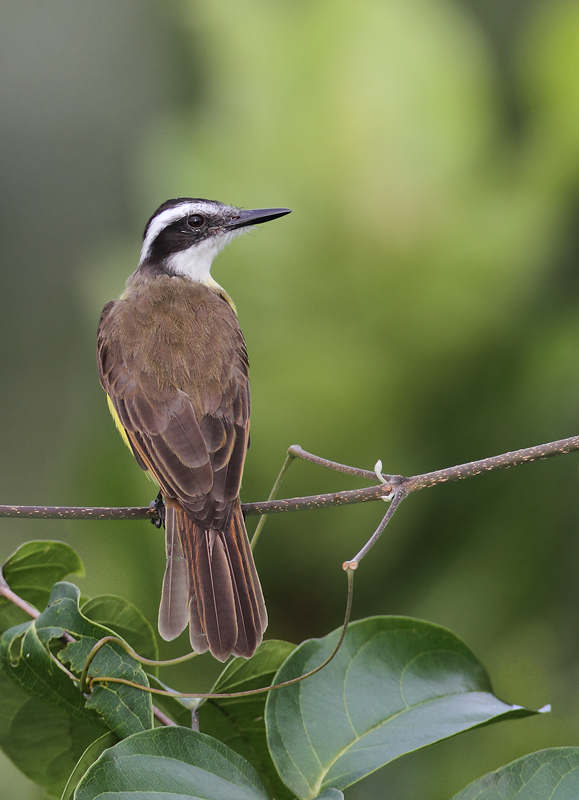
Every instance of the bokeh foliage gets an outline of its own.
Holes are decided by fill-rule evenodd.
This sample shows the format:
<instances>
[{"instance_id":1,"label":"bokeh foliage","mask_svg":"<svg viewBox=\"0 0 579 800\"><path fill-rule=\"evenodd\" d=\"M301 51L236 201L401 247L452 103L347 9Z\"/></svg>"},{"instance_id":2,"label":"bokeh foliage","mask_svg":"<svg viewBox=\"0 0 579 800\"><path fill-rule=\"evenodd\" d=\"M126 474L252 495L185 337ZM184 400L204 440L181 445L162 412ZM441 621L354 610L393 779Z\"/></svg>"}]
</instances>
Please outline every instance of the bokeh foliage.
<instances>
[{"instance_id":1,"label":"bokeh foliage","mask_svg":"<svg viewBox=\"0 0 579 800\"><path fill-rule=\"evenodd\" d=\"M94 333L102 304L119 293L136 262L141 226L155 207L169 196L194 195L251 207L286 204L296 213L246 236L219 257L213 273L236 301L252 364L252 442L242 491L246 501L265 498L289 444L368 469L380 457L387 472L420 472L577 433L579 419L577 190L579 171L579 3L575 0L493 4L439 0L314 0L177 1L158 6L135 2L80 9L70 0L54 2L55 20L19 16L15 5L4 0L13 48L3 91L6 180L3 192L2 276L6 309L2 323L4 451L2 482L6 503L133 504L149 502L154 493L122 445L109 419L93 365ZM387 535L364 561L357 577L354 615L405 613L448 626L465 640L488 666L498 696L537 707L551 701L553 715L478 731L410 758L351 789L347 797L445 800L481 774L538 748L579 743L577 544L577 458L570 456L423 492L401 509ZM384 510L370 505L270 518L257 557L271 619L268 635L296 641L323 634L340 623L346 588L339 564L356 552ZM3 521L3 556L27 538L59 538L76 546L87 566L86 594L121 593L155 618L163 566L162 537L145 523L54 523ZM352 487L353 481L296 463L282 489L285 496ZM211 666L180 674L183 687L211 682ZM37 101L52 96L58 112ZM18 70L20 50L30 72Z\"/></svg>"}]
</instances>

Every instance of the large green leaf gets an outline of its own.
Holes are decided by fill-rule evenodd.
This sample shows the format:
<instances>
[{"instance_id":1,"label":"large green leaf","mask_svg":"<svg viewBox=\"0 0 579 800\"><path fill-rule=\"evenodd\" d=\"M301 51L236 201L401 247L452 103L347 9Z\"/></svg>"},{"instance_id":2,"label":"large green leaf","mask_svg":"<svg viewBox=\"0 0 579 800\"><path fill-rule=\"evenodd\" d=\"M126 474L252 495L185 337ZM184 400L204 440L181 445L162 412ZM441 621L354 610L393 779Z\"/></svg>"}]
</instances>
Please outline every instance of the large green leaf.
<instances>
[{"instance_id":1,"label":"large green leaf","mask_svg":"<svg viewBox=\"0 0 579 800\"><path fill-rule=\"evenodd\" d=\"M78 606L80 593L77 587L69 583L59 582L53 588L47 608L36 620L10 629L0 637L0 662L7 675L27 693L72 715L97 721L101 719L121 738L152 727L152 704L150 694L122 684L97 684L86 702L77 684L51 655L51 648L55 649L61 662L69 665L74 675L79 678L91 648L98 640L112 633L109 629L96 624L82 615ZM108 643L99 650L91 665L90 674L124 678L147 686L147 679L139 665L118 643ZM76 640L62 649L64 631Z\"/></svg>"},{"instance_id":2,"label":"large green leaf","mask_svg":"<svg viewBox=\"0 0 579 800\"><path fill-rule=\"evenodd\" d=\"M525 716L536 712L503 703L492 695L490 681L484 669L468 648L447 629L410 618L376 617L351 624L339 653L325 669L302 682L270 693L266 705L266 724L270 751L282 779L302 800L310 800L328 788L342 789L397 757L479 725L500 719ZM308 640L295 650L276 675L276 683L297 677L317 666L331 654L340 634L339 629L320 640Z\"/></svg>"},{"instance_id":3,"label":"large green leaf","mask_svg":"<svg viewBox=\"0 0 579 800\"><path fill-rule=\"evenodd\" d=\"M20 689L0 670L0 747L13 762L26 776L40 785L51 795L60 796L76 763L90 743L102 736L103 728L87 719L76 718L55 707L47 705L38 699L30 696ZM115 743L114 738L109 745Z\"/></svg>"},{"instance_id":4,"label":"large green leaf","mask_svg":"<svg viewBox=\"0 0 579 800\"><path fill-rule=\"evenodd\" d=\"M274 800L286 800L295 796L282 782L272 761L267 744L264 716L267 693L246 697L210 699L199 708L200 730L215 737L225 743L252 764ZM271 639L261 644L252 658L247 660L239 658L228 664L213 687L212 692L219 693L244 691L270 685L280 666L295 648L293 644Z\"/></svg>"},{"instance_id":5,"label":"large green leaf","mask_svg":"<svg viewBox=\"0 0 579 800\"><path fill-rule=\"evenodd\" d=\"M83 753L70 774L62 795L61 800L72 800L76 787L91 765L96 761L105 750L115 745L119 741L115 734L109 731L93 741L86 749Z\"/></svg>"},{"instance_id":6,"label":"large green leaf","mask_svg":"<svg viewBox=\"0 0 579 800\"><path fill-rule=\"evenodd\" d=\"M542 750L525 756L479 779L455 796L454 800L576 800L579 796L579 747L562 747Z\"/></svg>"},{"instance_id":7,"label":"large green leaf","mask_svg":"<svg viewBox=\"0 0 579 800\"><path fill-rule=\"evenodd\" d=\"M112 630L128 643L137 653L145 658L154 660L158 659L158 650L155 634L152 627L138 608L128 601L115 595L101 595L93 598L84 603L81 607L82 614L91 620Z\"/></svg>"},{"instance_id":8,"label":"large green leaf","mask_svg":"<svg viewBox=\"0 0 579 800\"><path fill-rule=\"evenodd\" d=\"M107 800L142 800L153 797L157 800L172 800L190 798L200 798L207 800L267 800L267 796L257 774L245 760L225 745L209 736L180 727L156 729L131 736L103 753L79 783L74 796L76 800Z\"/></svg>"},{"instance_id":9,"label":"large green leaf","mask_svg":"<svg viewBox=\"0 0 579 800\"><path fill-rule=\"evenodd\" d=\"M38 609L43 610L47 604L53 584L71 574L84 575L84 570L80 558L70 546L62 542L54 541L30 541L19 547L2 565L2 574L11 590ZM7 629L30 619L28 614L4 598L0 597L0 633Z\"/></svg>"}]
</instances>

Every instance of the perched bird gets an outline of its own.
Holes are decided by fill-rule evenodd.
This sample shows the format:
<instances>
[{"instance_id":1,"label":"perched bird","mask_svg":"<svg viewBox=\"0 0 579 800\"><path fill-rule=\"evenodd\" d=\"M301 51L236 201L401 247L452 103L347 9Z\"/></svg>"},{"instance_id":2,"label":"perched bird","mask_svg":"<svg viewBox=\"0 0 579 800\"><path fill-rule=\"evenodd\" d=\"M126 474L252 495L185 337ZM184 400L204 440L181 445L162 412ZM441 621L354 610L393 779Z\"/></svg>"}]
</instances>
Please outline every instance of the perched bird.
<instances>
[{"instance_id":1,"label":"perched bird","mask_svg":"<svg viewBox=\"0 0 579 800\"><path fill-rule=\"evenodd\" d=\"M146 225L138 269L129 277L124 294L104 307L98 330L98 371L115 423L139 464L158 483L165 506L166 549L167 559L158 621L160 635L168 641L178 636L188 624L192 648L200 653L208 650L222 662L232 655L250 657L260 643L267 624L267 614L244 523L239 496L243 467L249 440L250 407L247 352L232 300L210 275L211 264L218 252L247 228L291 213L284 208L244 210L204 199L180 198L162 203Z\"/></svg>"}]
</instances>

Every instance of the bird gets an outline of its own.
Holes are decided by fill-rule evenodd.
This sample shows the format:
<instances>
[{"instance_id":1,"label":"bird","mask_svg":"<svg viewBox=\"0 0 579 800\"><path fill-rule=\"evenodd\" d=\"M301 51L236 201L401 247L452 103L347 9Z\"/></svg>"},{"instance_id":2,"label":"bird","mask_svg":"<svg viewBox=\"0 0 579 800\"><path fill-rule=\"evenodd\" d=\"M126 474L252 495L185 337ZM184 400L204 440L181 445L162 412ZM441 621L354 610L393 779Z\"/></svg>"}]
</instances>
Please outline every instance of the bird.
<instances>
[{"instance_id":1,"label":"bird","mask_svg":"<svg viewBox=\"0 0 579 800\"><path fill-rule=\"evenodd\" d=\"M165 201L152 215L145 228L139 262L119 298L104 305L98 329L97 357L100 381L117 427L140 467L160 486L158 499L164 520L167 558L157 625L162 639L173 640L189 625L190 644L196 653L208 652L224 663L231 655L249 658L261 642L267 625L267 613L245 526L239 494L249 438L250 400L247 350L232 299L210 274L212 260L228 243L252 227L292 213L288 208L243 209L200 198L178 198Z\"/></svg>"}]
</instances>

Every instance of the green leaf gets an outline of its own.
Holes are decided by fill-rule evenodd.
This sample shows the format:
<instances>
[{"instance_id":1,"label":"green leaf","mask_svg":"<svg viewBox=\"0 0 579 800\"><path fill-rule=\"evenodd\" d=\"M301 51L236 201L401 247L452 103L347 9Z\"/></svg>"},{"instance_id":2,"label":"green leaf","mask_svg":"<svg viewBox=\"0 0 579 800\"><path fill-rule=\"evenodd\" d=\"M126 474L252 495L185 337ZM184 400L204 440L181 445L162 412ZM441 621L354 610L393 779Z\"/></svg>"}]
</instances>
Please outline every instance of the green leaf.
<instances>
[{"instance_id":1,"label":"green leaf","mask_svg":"<svg viewBox=\"0 0 579 800\"><path fill-rule=\"evenodd\" d=\"M334 788L330 788L325 791L321 794L316 797L315 800L344 800L344 796L342 792Z\"/></svg>"},{"instance_id":2,"label":"green leaf","mask_svg":"<svg viewBox=\"0 0 579 800\"><path fill-rule=\"evenodd\" d=\"M525 756L479 779L455 796L454 800L544 800L575 800L579 795L579 747L561 747L542 750Z\"/></svg>"},{"instance_id":3,"label":"green leaf","mask_svg":"<svg viewBox=\"0 0 579 800\"><path fill-rule=\"evenodd\" d=\"M96 761L105 750L115 745L119 740L113 732L108 732L93 741L85 750L76 764L67 782L60 800L72 800L74 792L78 784L91 765Z\"/></svg>"},{"instance_id":4,"label":"green leaf","mask_svg":"<svg viewBox=\"0 0 579 800\"><path fill-rule=\"evenodd\" d=\"M120 597L112 595L100 595L81 605L82 614L91 620L112 630L131 646L136 653L148 659L158 660L158 650L155 634L152 627L138 608L128 601ZM155 668L150 668L153 672Z\"/></svg>"},{"instance_id":5,"label":"green leaf","mask_svg":"<svg viewBox=\"0 0 579 800\"><path fill-rule=\"evenodd\" d=\"M20 546L2 565L2 575L12 591L41 611L48 603L50 591L53 584L71 574L84 575L84 569L79 556L69 545L56 541L31 541ZM0 598L0 633L7 629L30 619L29 615L4 598Z\"/></svg>"},{"instance_id":6,"label":"green leaf","mask_svg":"<svg viewBox=\"0 0 579 800\"><path fill-rule=\"evenodd\" d=\"M48 606L38 619L10 629L0 637L0 662L7 675L24 691L70 714L98 722L100 718L121 738L153 726L151 695L136 688L114 683L96 685L87 702L73 676L79 677L91 649L97 641L113 632L83 617L78 607L80 593L77 587L69 583L59 582L53 588ZM98 651L91 665L90 674L124 678L148 686L147 679L137 662L129 656L121 645L113 642L105 645ZM51 648L55 649L61 662L69 665L73 675L62 669L51 654ZM76 639L62 650L62 637L65 632Z\"/></svg>"},{"instance_id":7,"label":"green leaf","mask_svg":"<svg viewBox=\"0 0 579 800\"><path fill-rule=\"evenodd\" d=\"M58 640L62 633L62 629L55 629L53 636L47 635L47 629L38 630L35 620L9 629L0 637L0 663L5 673L17 686L28 694L73 716L90 720L95 724L100 723L96 712L88 712L85 708L85 700L78 687L52 656L48 648L52 638Z\"/></svg>"},{"instance_id":8,"label":"green leaf","mask_svg":"<svg viewBox=\"0 0 579 800\"><path fill-rule=\"evenodd\" d=\"M47 627L57 624L73 635L81 635L80 639L67 645L58 658L80 676L90 652L98 640L115 632L84 617L78 607L80 592L73 584L61 583L55 585L51 597L55 600L42 616L46 618ZM86 709L95 709L120 739L153 726L151 694L127 685L113 683L100 683L95 685L86 705ZM120 644L110 642L100 648L91 663L89 673L93 677L103 676L129 680L148 687L146 675L137 661L132 658Z\"/></svg>"},{"instance_id":9,"label":"green leaf","mask_svg":"<svg viewBox=\"0 0 579 800\"><path fill-rule=\"evenodd\" d=\"M222 741L246 759L257 771L270 794L276 800L286 800L295 796L281 781L272 761L267 744L264 716L267 693L247 697L211 699L199 708L200 730ZM275 675L281 665L294 649L295 645L282 641L270 640L261 644L252 658L247 660L239 658L228 664L213 687L211 692L220 693L243 691L271 685Z\"/></svg>"},{"instance_id":10,"label":"green leaf","mask_svg":"<svg viewBox=\"0 0 579 800\"><path fill-rule=\"evenodd\" d=\"M376 617L351 623L341 648L334 660L322 671L298 684L270 693L266 705L266 724L270 752L283 781L303 800L310 800L329 787L343 789L395 758L466 730L500 719L525 716L536 712L505 704L492 695L490 681L484 669L468 648L448 630L432 624L408 618ZM322 663L332 653L341 632L337 630L322 639L306 641L295 650L276 675L276 683L300 676Z\"/></svg>"},{"instance_id":11,"label":"green leaf","mask_svg":"<svg viewBox=\"0 0 579 800\"><path fill-rule=\"evenodd\" d=\"M29 778L40 785L51 795L60 796L75 765L85 749L94 740L101 736L103 728L85 719L78 719L56 708L47 705L22 691L0 669L0 747L18 768ZM117 741L115 736L111 744Z\"/></svg>"},{"instance_id":12,"label":"green leaf","mask_svg":"<svg viewBox=\"0 0 579 800\"><path fill-rule=\"evenodd\" d=\"M88 771L77 787L74 800L107 800L143 800L154 796L155 800L170 800L190 798L202 798L208 800L267 800L267 796L257 774L245 760L225 745L209 736L179 727L156 729L132 736L104 752Z\"/></svg>"}]
</instances>

